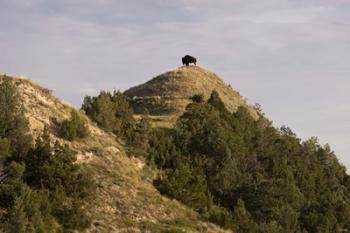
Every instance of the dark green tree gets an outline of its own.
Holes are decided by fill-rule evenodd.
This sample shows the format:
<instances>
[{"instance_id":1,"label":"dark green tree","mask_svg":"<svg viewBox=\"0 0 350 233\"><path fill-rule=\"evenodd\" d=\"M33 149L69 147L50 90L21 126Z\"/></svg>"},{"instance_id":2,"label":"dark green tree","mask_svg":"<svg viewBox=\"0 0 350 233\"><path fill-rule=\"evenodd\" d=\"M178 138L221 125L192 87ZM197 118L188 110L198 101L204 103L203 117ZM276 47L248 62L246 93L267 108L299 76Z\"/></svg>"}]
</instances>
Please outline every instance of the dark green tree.
<instances>
[{"instance_id":1,"label":"dark green tree","mask_svg":"<svg viewBox=\"0 0 350 233\"><path fill-rule=\"evenodd\" d=\"M218 111L223 112L227 112L227 111L226 107L224 103L221 99L217 91L214 90L211 94L208 100L208 104L216 108Z\"/></svg>"},{"instance_id":2,"label":"dark green tree","mask_svg":"<svg viewBox=\"0 0 350 233\"><path fill-rule=\"evenodd\" d=\"M131 145L132 145L133 151L136 154L140 156L146 156L149 148L149 140L151 128L150 122L147 116L145 116L138 122L134 124L134 128L130 132L126 138L127 142Z\"/></svg>"},{"instance_id":3,"label":"dark green tree","mask_svg":"<svg viewBox=\"0 0 350 233\"><path fill-rule=\"evenodd\" d=\"M190 100L194 102L195 103L204 103L205 99L204 101L204 95L202 94L197 94L193 95L191 98L190 96Z\"/></svg>"},{"instance_id":4,"label":"dark green tree","mask_svg":"<svg viewBox=\"0 0 350 233\"><path fill-rule=\"evenodd\" d=\"M207 212L211 204L211 200L207 192L207 187L205 179L202 175L198 174L190 169L186 164L180 163L176 169L169 169L165 171L164 177L156 182L157 185L161 193L177 199L186 204L190 206L197 211L202 212Z\"/></svg>"},{"instance_id":5,"label":"dark green tree","mask_svg":"<svg viewBox=\"0 0 350 233\"><path fill-rule=\"evenodd\" d=\"M131 108L126 98L122 93L118 91L114 91L113 94L105 91L101 91L99 95L95 97L86 96L83 103L82 108L89 117L101 127L118 135L123 137L124 139L129 140L133 135L133 131L135 127L136 122L133 117L133 113Z\"/></svg>"},{"instance_id":6,"label":"dark green tree","mask_svg":"<svg viewBox=\"0 0 350 233\"><path fill-rule=\"evenodd\" d=\"M90 195L94 186L91 177L81 165L77 164L75 154L68 147L57 144L52 148L47 128L42 136L38 138L36 145L33 147L27 120L24 114L24 108L21 103L19 94L15 85L16 80L5 77L0 77L0 199L0 232L37 232L41 233L48 232L56 233L63 232L71 232L88 227L90 221L82 205L85 198Z\"/></svg>"},{"instance_id":7,"label":"dark green tree","mask_svg":"<svg viewBox=\"0 0 350 233\"><path fill-rule=\"evenodd\" d=\"M88 136L89 135L89 131L85 121L81 115L73 109L71 112L71 118L68 120L63 121L61 127L60 132L61 130L61 136L66 139L71 141L76 139L79 138L84 138Z\"/></svg>"},{"instance_id":8,"label":"dark green tree","mask_svg":"<svg viewBox=\"0 0 350 233\"><path fill-rule=\"evenodd\" d=\"M82 108L85 112L91 119L97 123L97 125L105 129L110 131L114 131L116 126L116 117L115 113L116 111L115 107L116 107L112 100L112 96L109 92L101 91L99 95L96 97L85 96Z\"/></svg>"},{"instance_id":9,"label":"dark green tree","mask_svg":"<svg viewBox=\"0 0 350 233\"><path fill-rule=\"evenodd\" d=\"M334 153L328 145L320 146L315 138L302 142L289 127L274 128L270 121L261 114L259 119L253 118L250 110L244 107L240 107L233 113L228 112L218 93L214 91L206 103L194 101L188 105L183 115L179 117L174 129L168 130L154 129L151 134L148 161L161 169L164 175L158 182L157 186L162 193L175 198L201 212L204 217L226 228L230 228L237 232L296 232L300 233L333 232L344 232L350 230L350 179L344 167L338 161ZM192 202L187 198L202 197L201 201ZM187 188L192 184L201 184L197 189ZM199 175L201 182L191 180ZM211 200L210 208L205 200Z\"/></svg>"},{"instance_id":10,"label":"dark green tree","mask_svg":"<svg viewBox=\"0 0 350 233\"><path fill-rule=\"evenodd\" d=\"M25 117L24 113L24 109L21 102L19 98L19 94L16 88L14 81L8 77L4 76L5 77L0 77L0 155L2 155L2 159L9 161L13 159L19 160L24 157L27 152L31 146L32 140L29 131L28 123Z\"/></svg>"},{"instance_id":11,"label":"dark green tree","mask_svg":"<svg viewBox=\"0 0 350 233\"><path fill-rule=\"evenodd\" d=\"M28 154L25 161L26 165L26 170L24 174L25 179L29 186L37 190L47 190L49 193L50 201L53 208L53 214L59 221L63 225L64 229L82 229L87 227L90 222L89 218L83 210L82 207L82 200L92 191L93 183L90 176L89 178L81 166L75 163L76 159L76 155L66 146L62 146L57 142L52 149L49 133L45 129L43 135L37 139L36 146ZM67 221L68 216L75 219L74 221Z\"/></svg>"},{"instance_id":12,"label":"dark green tree","mask_svg":"<svg viewBox=\"0 0 350 233\"><path fill-rule=\"evenodd\" d=\"M132 134L132 130L135 124L135 122L133 116L133 112L126 97L119 91L114 91L112 97L112 101L115 106L115 111L116 125L114 130L113 131L115 134L120 135L127 137L130 137L130 134Z\"/></svg>"},{"instance_id":13,"label":"dark green tree","mask_svg":"<svg viewBox=\"0 0 350 233\"><path fill-rule=\"evenodd\" d=\"M244 202L242 199L238 199L237 203L233 211L233 218L235 222L235 224L236 232L240 233L251 232L253 232L252 233L257 231L257 225L252 219L250 213L246 210Z\"/></svg>"}]
</instances>

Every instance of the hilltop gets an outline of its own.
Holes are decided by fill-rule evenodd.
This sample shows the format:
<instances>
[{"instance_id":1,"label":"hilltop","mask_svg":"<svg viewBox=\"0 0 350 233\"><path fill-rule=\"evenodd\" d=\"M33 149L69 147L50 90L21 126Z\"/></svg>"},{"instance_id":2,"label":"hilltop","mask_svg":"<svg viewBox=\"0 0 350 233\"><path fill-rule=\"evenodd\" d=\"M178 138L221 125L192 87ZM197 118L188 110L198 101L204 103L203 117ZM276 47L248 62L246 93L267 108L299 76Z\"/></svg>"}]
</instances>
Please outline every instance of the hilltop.
<instances>
[{"instance_id":1,"label":"hilltop","mask_svg":"<svg viewBox=\"0 0 350 233\"><path fill-rule=\"evenodd\" d=\"M130 98L133 107L136 114L142 114L145 108L147 109L151 115L179 115L184 112L186 107L190 102L189 98L196 94L203 94L204 98L208 99L212 91L216 89L229 111L236 111L239 106L243 106L247 107L252 115L256 118L257 114L253 107L249 106L243 97L229 85L224 82L221 78L214 73L198 66L183 66L159 75L145 83L129 89L123 93Z\"/></svg>"},{"instance_id":2,"label":"hilltop","mask_svg":"<svg viewBox=\"0 0 350 233\"><path fill-rule=\"evenodd\" d=\"M163 232L167 230L180 230L184 232L225 232L214 225L203 221L197 213L179 202L162 196L152 184L156 171L145 165L142 159L129 155L122 140L111 133L106 132L98 127L85 116L90 135L86 138L70 142L58 137L58 127L62 121L69 118L72 110L79 111L73 107L63 103L57 98L53 96L51 91L27 79L11 77L18 90L25 110L25 114L29 122L30 131L34 138L41 134L44 128L48 126L51 138L69 146L77 155L77 162L87 165L94 173L94 178L97 185L96 196L86 204L85 208L92 217L93 223L87 232Z\"/></svg>"}]
</instances>

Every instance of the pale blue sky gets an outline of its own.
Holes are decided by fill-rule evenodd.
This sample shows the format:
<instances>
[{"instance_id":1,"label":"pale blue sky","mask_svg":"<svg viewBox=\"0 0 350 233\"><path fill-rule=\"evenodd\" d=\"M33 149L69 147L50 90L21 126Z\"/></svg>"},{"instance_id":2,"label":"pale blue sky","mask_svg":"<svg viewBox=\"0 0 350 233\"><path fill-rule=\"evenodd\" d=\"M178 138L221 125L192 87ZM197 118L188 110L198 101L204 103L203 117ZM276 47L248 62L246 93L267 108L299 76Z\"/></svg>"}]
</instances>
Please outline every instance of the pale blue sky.
<instances>
[{"instance_id":1,"label":"pale blue sky","mask_svg":"<svg viewBox=\"0 0 350 233\"><path fill-rule=\"evenodd\" d=\"M276 126L288 125L303 139L313 136L319 137L322 144L328 142L335 151L341 162L350 168L350 78L350 1L346 0L166 0L151 0L145 1L121 0L0 0L0 72L28 76L53 90L56 95L66 102L79 106L85 94L95 94L102 89L124 89L143 82L162 72L180 65L180 58L185 54L192 54L198 58L199 64L215 72L247 98L250 103L260 103L263 109Z\"/></svg>"}]
</instances>

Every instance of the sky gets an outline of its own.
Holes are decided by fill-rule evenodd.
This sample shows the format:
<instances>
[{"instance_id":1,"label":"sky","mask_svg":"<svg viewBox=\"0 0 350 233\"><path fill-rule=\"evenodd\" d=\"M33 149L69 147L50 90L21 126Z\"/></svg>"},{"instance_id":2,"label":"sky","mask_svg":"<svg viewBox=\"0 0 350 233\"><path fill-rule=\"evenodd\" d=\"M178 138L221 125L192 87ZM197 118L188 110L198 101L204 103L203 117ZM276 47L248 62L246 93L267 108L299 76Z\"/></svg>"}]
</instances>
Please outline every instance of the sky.
<instances>
[{"instance_id":1,"label":"sky","mask_svg":"<svg viewBox=\"0 0 350 233\"><path fill-rule=\"evenodd\" d=\"M5 73L29 77L44 86L53 90L55 95L65 102L79 107L85 95L95 95L101 90L125 89L144 82L157 75L181 65L181 57L187 53L197 57L198 64L216 73L248 100L252 104L259 103L268 118L273 120L275 126L287 125L303 140L316 135L322 144L329 143L341 162L350 170L350 66L350 0L167 0L8 0L0 0L0 73Z\"/></svg>"}]
</instances>

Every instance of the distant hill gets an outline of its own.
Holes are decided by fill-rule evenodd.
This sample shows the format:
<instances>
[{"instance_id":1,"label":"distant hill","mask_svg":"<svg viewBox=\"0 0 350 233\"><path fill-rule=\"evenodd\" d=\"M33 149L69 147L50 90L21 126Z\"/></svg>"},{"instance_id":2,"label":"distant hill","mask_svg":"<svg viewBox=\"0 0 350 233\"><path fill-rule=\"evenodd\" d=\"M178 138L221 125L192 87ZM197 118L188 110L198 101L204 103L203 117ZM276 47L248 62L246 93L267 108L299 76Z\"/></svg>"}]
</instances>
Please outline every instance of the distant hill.
<instances>
[{"instance_id":1,"label":"distant hill","mask_svg":"<svg viewBox=\"0 0 350 233\"><path fill-rule=\"evenodd\" d=\"M136 114L142 114L145 108L147 109L151 115L177 115L182 113L190 102L189 98L195 94L203 94L207 100L214 89L219 93L220 97L224 102L227 108L231 111L235 111L238 106L246 106L249 110L253 117L257 118L257 113L245 100L241 95L214 73L198 66L183 66L164 73L143 84L130 88L123 93L130 98L133 107Z\"/></svg>"}]
</instances>

